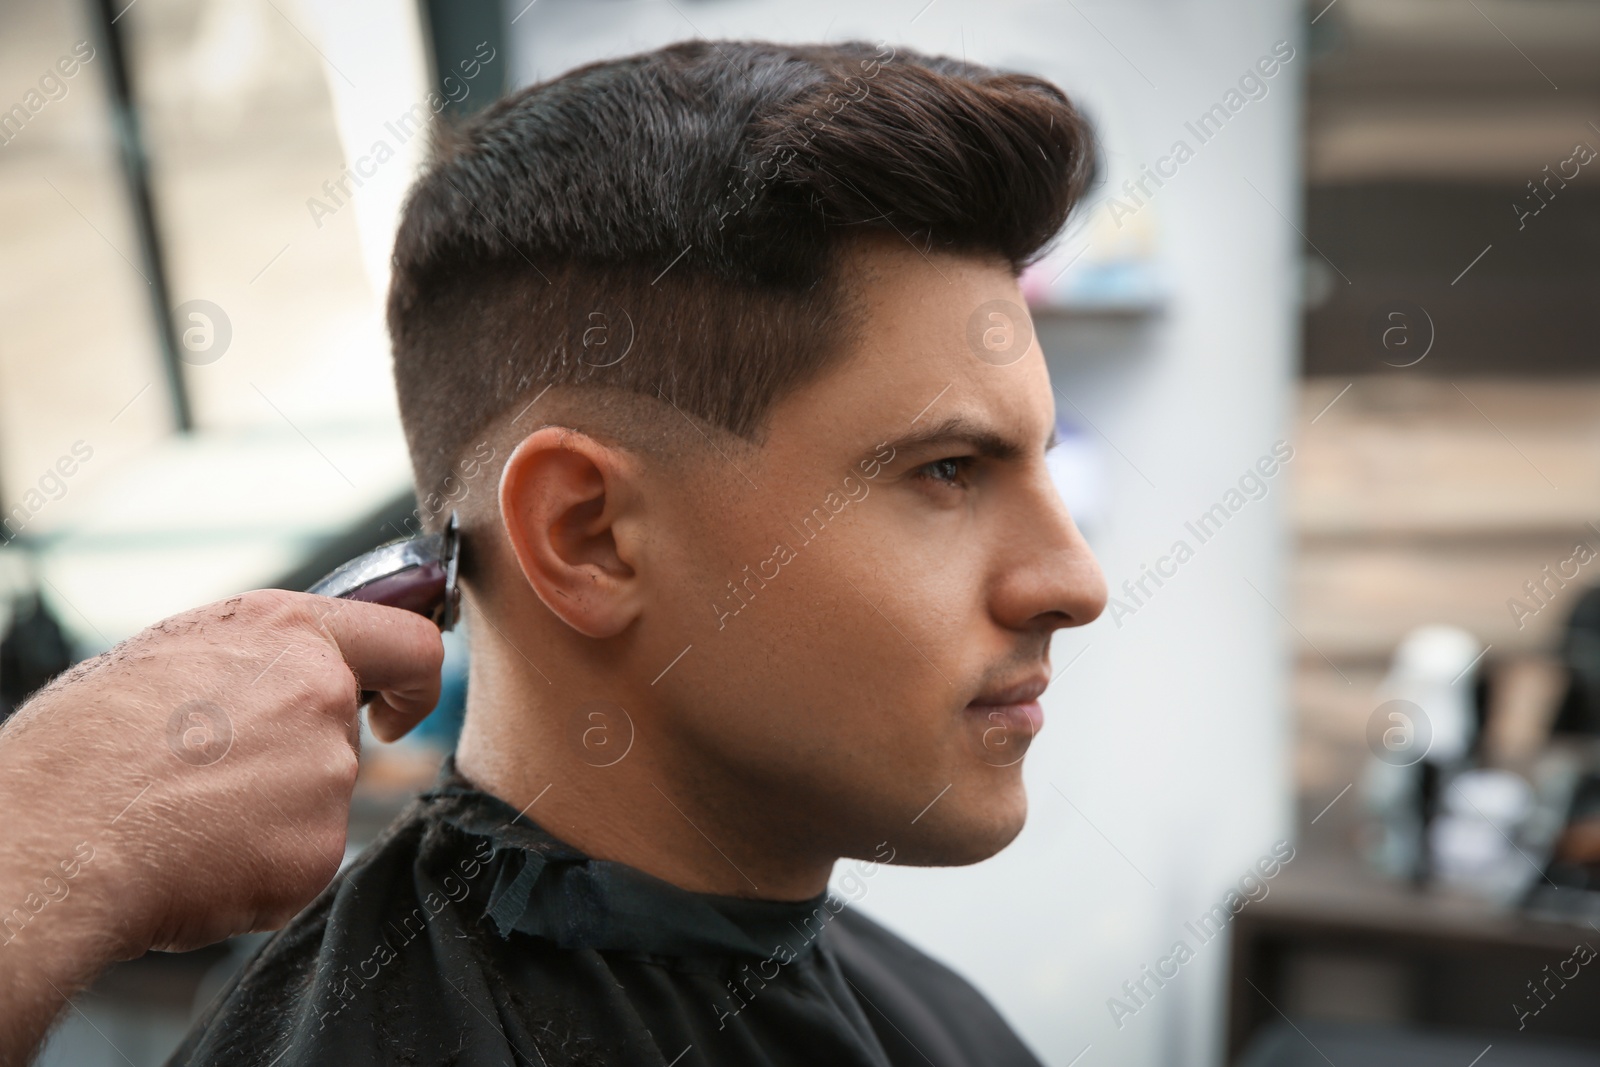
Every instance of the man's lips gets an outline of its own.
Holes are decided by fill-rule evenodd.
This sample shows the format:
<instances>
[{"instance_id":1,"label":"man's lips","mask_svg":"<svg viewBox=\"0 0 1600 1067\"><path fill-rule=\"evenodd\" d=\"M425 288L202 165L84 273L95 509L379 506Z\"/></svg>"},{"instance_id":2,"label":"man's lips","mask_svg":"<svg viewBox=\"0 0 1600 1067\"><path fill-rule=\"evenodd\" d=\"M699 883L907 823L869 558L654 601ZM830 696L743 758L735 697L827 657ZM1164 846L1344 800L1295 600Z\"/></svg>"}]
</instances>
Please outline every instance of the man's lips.
<instances>
[{"instance_id":1,"label":"man's lips","mask_svg":"<svg viewBox=\"0 0 1600 1067\"><path fill-rule=\"evenodd\" d=\"M967 712L976 715L992 724L1029 737L1037 733L1043 724L1043 712L1038 700L1050 682L1049 673L1041 673L1003 687L989 690L981 694L966 706Z\"/></svg>"},{"instance_id":2,"label":"man's lips","mask_svg":"<svg viewBox=\"0 0 1600 1067\"><path fill-rule=\"evenodd\" d=\"M1048 671L1029 676L1005 687L991 689L980 694L972 700L969 706L1000 706L1035 702L1048 686L1050 679Z\"/></svg>"}]
</instances>

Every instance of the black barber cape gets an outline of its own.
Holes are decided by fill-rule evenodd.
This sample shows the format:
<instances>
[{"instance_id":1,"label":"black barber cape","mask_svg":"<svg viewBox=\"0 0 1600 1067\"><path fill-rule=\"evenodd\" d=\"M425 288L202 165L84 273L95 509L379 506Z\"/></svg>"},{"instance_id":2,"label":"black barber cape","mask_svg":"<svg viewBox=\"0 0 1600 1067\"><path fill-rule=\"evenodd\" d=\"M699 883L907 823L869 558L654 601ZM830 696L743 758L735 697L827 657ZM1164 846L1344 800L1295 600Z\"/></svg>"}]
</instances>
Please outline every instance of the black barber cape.
<instances>
[{"instance_id":1,"label":"black barber cape","mask_svg":"<svg viewBox=\"0 0 1600 1067\"><path fill-rule=\"evenodd\" d=\"M469 1067L599 1065L654 1067L821 1065L886 1067L1041 1066L982 996L960 977L833 896L793 903L693 894L619 863L590 859L463 779L448 762L436 787L416 800L311 906L271 939L213 1003L169 1064L346 1067L382 1064Z\"/></svg>"}]
</instances>

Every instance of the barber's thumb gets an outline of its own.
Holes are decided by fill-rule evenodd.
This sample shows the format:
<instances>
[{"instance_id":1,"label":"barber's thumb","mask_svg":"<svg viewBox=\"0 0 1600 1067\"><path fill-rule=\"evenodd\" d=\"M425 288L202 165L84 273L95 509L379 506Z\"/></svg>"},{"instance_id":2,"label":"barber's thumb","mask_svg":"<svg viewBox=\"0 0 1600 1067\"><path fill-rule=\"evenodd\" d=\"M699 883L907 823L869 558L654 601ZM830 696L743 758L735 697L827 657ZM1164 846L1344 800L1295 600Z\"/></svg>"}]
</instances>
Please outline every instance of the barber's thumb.
<instances>
[{"instance_id":1,"label":"barber's thumb","mask_svg":"<svg viewBox=\"0 0 1600 1067\"><path fill-rule=\"evenodd\" d=\"M443 654L442 641L438 632L430 624L425 641L426 652L418 658L415 672L407 682L396 678L385 688L376 688L374 698L368 705L368 722L374 735L382 742L391 742L399 739L409 732L437 706L441 694Z\"/></svg>"},{"instance_id":2,"label":"barber's thumb","mask_svg":"<svg viewBox=\"0 0 1600 1067\"><path fill-rule=\"evenodd\" d=\"M413 702L400 695L380 693L368 704L368 722L374 736L382 742L393 742L406 735L435 708L438 702L439 688L437 682L433 687L431 696L419 702ZM391 695L400 706L390 702Z\"/></svg>"},{"instance_id":3,"label":"barber's thumb","mask_svg":"<svg viewBox=\"0 0 1600 1067\"><path fill-rule=\"evenodd\" d=\"M443 652L441 635L433 623L421 616L399 608L356 602L342 602L338 611L327 614L324 623L362 689L377 694L369 706L369 722L378 739L392 742L409 731L436 706L440 695Z\"/></svg>"}]
</instances>

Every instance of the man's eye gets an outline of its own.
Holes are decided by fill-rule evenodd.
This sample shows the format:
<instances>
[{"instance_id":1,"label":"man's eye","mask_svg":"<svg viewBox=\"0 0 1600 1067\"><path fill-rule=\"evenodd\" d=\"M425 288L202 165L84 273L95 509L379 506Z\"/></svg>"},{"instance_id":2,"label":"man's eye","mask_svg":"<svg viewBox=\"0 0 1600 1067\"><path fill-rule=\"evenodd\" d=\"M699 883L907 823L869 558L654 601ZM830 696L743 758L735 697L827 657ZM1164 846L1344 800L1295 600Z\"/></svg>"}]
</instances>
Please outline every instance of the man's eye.
<instances>
[{"instance_id":1,"label":"man's eye","mask_svg":"<svg viewBox=\"0 0 1600 1067\"><path fill-rule=\"evenodd\" d=\"M966 475L971 462L971 457L947 457L925 464L919 470L919 475L930 481L946 485L959 487L964 484Z\"/></svg>"}]
</instances>

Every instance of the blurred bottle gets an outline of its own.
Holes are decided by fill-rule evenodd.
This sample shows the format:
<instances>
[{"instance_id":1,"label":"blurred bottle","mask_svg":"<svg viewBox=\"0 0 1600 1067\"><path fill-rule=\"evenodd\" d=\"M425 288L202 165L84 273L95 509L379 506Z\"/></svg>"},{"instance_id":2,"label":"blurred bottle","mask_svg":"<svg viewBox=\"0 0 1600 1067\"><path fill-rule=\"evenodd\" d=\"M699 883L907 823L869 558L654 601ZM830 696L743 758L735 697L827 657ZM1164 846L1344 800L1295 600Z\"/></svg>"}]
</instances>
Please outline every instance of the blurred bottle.
<instances>
[{"instance_id":1,"label":"blurred bottle","mask_svg":"<svg viewBox=\"0 0 1600 1067\"><path fill-rule=\"evenodd\" d=\"M1366 836L1368 859L1388 876L1424 882L1442 867L1458 872L1464 852L1484 849L1483 827L1464 828L1454 821L1440 835L1433 832L1441 820L1471 819L1471 788L1466 798L1440 803L1456 777L1469 769L1481 722L1475 673L1484 650L1474 635L1455 626L1429 625L1410 631L1397 648L1389 671L1376 692L1380 702L1368 720L1367 739L1371 754L1364 778L1364 796L1370 818ZM1497 801L1516 788L1502 783L1484 788ZM1503 822L1514 802L1507 801L1494 809ZM1499 824L1489 820L1490 833Z\"/></svg>"}]
</instances>

